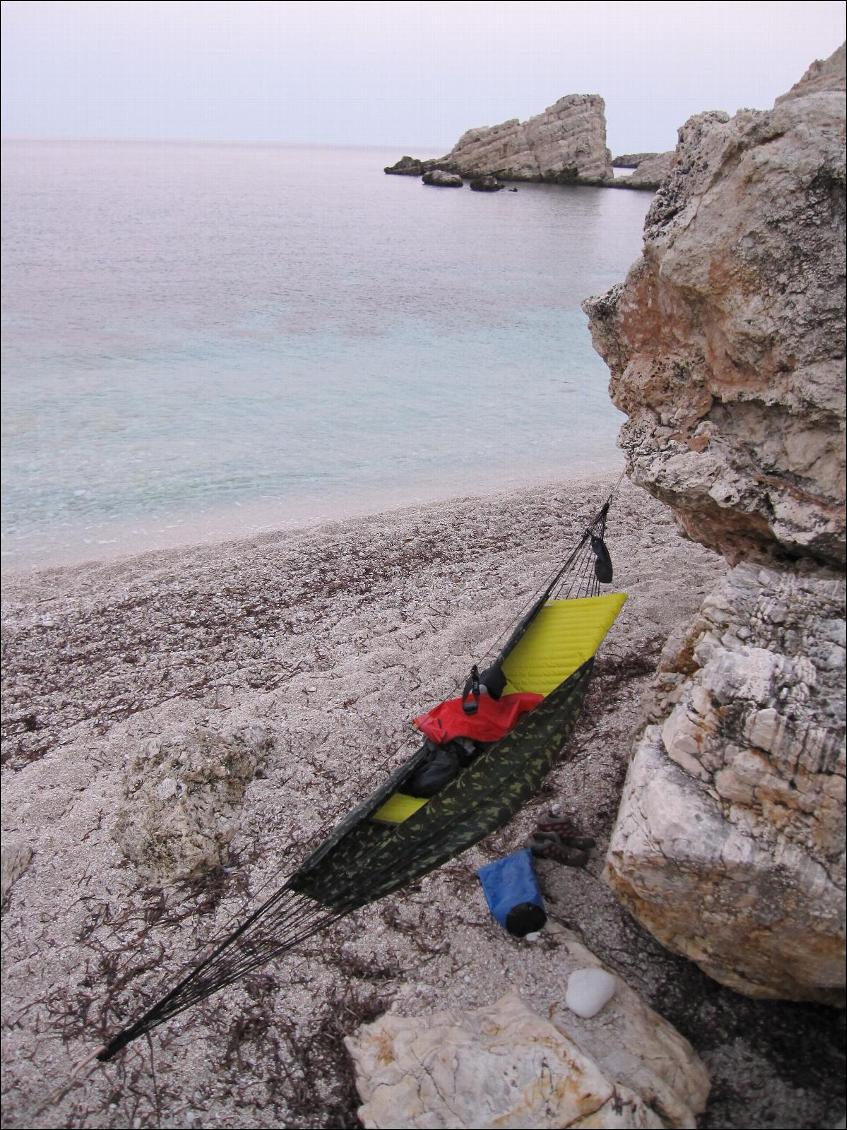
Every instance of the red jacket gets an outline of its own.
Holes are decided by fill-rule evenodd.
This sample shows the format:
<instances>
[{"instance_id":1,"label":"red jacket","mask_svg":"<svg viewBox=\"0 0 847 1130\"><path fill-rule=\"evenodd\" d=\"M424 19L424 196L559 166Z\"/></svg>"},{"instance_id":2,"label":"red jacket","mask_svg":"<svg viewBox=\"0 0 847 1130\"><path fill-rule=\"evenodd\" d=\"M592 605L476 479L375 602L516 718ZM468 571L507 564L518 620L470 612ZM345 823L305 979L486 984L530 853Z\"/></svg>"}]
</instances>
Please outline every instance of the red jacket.
<instances>
[{"instance_id":1,"label":"red jacket","mask_svg":"<svg viewBox=\"0 0 847 1130\"><path fill-rule=\"evenodd\" d=\"M513 729L521 715L533 709L543 700L542 694L520 693L505 695L499 699L495 699L484 693L478 698L478 711L469 715L463 711L461 697L446 701L413 720L415 726L428 738L438 745L458 737L465 737L481 742L496 742Z\"/></svg>"}]
</instances>

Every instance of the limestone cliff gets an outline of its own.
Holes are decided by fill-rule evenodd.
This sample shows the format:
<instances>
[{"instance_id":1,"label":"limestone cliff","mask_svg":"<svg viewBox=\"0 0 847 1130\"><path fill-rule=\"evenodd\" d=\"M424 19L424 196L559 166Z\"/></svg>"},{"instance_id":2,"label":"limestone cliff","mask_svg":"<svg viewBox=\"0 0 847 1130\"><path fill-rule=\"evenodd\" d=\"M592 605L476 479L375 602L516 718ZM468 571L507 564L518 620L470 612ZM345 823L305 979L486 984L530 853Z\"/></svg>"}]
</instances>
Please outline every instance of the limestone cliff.
<instances>
[{"instance_id":1,"label":"limestone cliff","mask_svg":"<svg viewBox=\"0 0 847 1130\"><path fill-rule=\"evenodd\" d=\"M650 723L636 749L607 862L607 878L630 909L663 943L695 959L707 973L749 995L841 1002L844 989L844 587L844 280L845 276L844 47L809 72L771 111L697 115L682 127L673 165L646 218L644 253L622 285L586 303L595 345L611 367L611 397L629 417L620 434L632 479L670 505L684 533L722 552L733 567L683 641L668 646L657 681Z\"/></svg>"},{"instance_id":2,"label":"limestone cliff","mask_svg":"<svg viewBox=\"0 0 847 1130\"><path fill-rule=\"evenodd\" d=\"M394 166L386 167L386 172L404 175L419 175L436 167L471 178L492 174L502 180L569 183L583 179L594 180L612 178L611 154L606 147L605 104L600 96L574 94L563 97L543 112L523 122L513 119L494 126L472 129L463 134L451 151L442 158L422 162L406 156Z\"/></svg>"}]
</instances>

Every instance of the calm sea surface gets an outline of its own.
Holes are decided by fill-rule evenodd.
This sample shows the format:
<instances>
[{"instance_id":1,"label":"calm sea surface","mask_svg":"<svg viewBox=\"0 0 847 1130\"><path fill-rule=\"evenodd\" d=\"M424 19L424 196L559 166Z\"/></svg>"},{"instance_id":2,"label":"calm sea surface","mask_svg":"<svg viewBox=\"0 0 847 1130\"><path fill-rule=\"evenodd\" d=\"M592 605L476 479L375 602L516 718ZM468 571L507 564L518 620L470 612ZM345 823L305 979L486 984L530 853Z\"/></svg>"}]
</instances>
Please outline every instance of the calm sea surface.
<instances>
[{"instance_id":1,"label":"calm sea surface","mask_svg":"<svg viewBox=\"0 0 847 1130\"><path fill-rule=\"evenodd\" d=\"M9 568L115 554L452 495L478 493L503 485L581 474L620 464L614 440L621 418L607 398L607 370L592 349L580 300L620 279L638 253L648 194L535 185L491 195L424 187L416 179L384 176L382 166L400 156L396 151L234 145L12 142L3 144L3 562Z\"/></svg>"}]
</instances>

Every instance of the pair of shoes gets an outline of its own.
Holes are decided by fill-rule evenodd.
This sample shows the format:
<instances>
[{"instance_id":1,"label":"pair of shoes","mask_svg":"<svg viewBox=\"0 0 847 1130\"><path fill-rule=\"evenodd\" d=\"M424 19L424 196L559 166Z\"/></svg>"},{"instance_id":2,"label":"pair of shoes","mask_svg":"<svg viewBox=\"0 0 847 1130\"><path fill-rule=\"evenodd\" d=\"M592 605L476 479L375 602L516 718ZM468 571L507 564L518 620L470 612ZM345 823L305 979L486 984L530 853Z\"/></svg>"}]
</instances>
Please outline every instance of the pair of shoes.
<instances>
[{"instance_id":1,"label":"pair of shoes","mask_svg":"<svg viewBox=\"0 0 847 1130\"><path fill-rule=\"evenodd\" d=\"M565 844L585 850L589 850L596 846L596 841L593 837L583 834L569 818L543 820L537 824L537 830L544 834L555 834Z\"/></svg>"},{"instance_id":2,"label":"pair of shoes","mask_svg":"<svg viewBox=\"0 0 847 1130\"><path fill-rule=\"evenodd\" d=\"M571 867L585 867L589 859L589 851L567 842L555 832L545 831L538 831L530 839L528 845L534 856L538 858L550 859Z\"/></svg>"}]
</instances>

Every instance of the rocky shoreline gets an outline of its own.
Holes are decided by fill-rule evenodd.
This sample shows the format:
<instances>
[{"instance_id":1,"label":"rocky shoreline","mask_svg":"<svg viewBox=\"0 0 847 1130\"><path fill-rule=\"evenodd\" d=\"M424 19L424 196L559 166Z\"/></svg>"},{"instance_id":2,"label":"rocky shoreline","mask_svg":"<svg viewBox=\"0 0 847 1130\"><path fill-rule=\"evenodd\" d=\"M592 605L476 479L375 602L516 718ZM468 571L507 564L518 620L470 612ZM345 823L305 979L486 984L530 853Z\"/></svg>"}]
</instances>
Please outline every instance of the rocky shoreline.
<instances>
[{"instance_id":1,"label":"rocky shoreline","mask_svg":"<svg viewBox=\"0 0 847 1130\"><path fill-rule=\"evenodd\" d=\"M585 302L595 344L612 371L611 396L628 417L621 436L630 478L616 496L607 539L628 604L601 651L578 732L540 793L508 825L460 857L194 1009L52 1099L44 1092L126 1020L235 916L257 901L415 743L408 719L452 694L520 613L614 485L609 476L421 507L304 530L9 578L4 587L3 886L5 1125L353 1126L359 1109L367 1126L493 1125L774 1128L844 1125L844 866L844 125L845 47L807 73L770 111L700 114L688 121L646 220L643 254L624 282ZM550 924L535 940L514 940L491 921L474 870L522 846L552 814L564 815L596 849L583 867L545 856L536 863ZM507 123L496 137L464 136L467 146L505 146L519 172L529 138L597 110L586 100L557 103L553 122ZM614 990L597 1016L569 1006L569 976L599 969ZM485 1079L505 1080L492 1107Z\"/></svg>"},{"instance_id":2,"label":"rocky shoreline","mask_svg":"<svg viewBox=\"0 0 847 1130\"><path fill-rule=\"evenodd\" d=\"M613 483L607 478L481 499L464 499L311 529L13 577L4 584L5 763L3 788L5 847L19 850L4 915L4 1125L314 1126L353 1126L358 1101L342 1039L385 1010L398 1017L489 1006L511 988L542 1017L563 996L563 946L585 945L693 1043L713 1081L704 1127L830 1125L839 1117L838 1014L815 1006L748 1002L660 947L624 912L600 876L645 688L663 639L689 617L725 567L719 557L678 536L665 509L628 484L622 486L608 537L619 581L631 601L603 651L572 761L555 771L544 793L507 828L470 853L158 1031L150 1051L144 1041L38 1115L47 1094L103 1035L197 951L196 947L295 863L300 843L340 815L410 742L410 714L451 692L475 654L501 633ZM205 879L149 877L120 824L146 750L197 750L196 740L233 744L242 793L217 806L217 864ZM584 872L546 861L538 865L554 928L541 944L515 942L489 919L473 873L478 864L519 846L545 806L556 801L575 813L599 843ZM182 836L183 859L197 842Z\"/></svg>"},{"instance_id":3,"label":"rocky shoreline","mask_svg":"<svg viewBox=\"0 0 847 1130\"><path fill-rule=\"evenodd\" d=\"M732 569L702 607L681 639L669 642L661 664L665 679L650 708L650 722L637 746L610 851L607 876L625 904L660 940L697 962L710 976L753 996L815 1000L844 1007L845 606L844 303L845 258L844 131L845 52L843 46L765 111L697 114L681 128L674 169L657 194L645 221L644 252L622 284L585 303L596 347L610 365L612 399L628 416L620 437L632 478L669 505L687 535L722 553Z\"/></svg>"},{"instance_id":4,"label":"rocky shoreline","mask_svg":"<svg viewBox=\"0 0 847 1130\"><path fill-rule=\"evenodd\" d=\"M605 103L599 96L574 94L563 97L541 113L523 122L513 119L491 127L482 127L466 131L449 153L442 157L422 160L406 154L393 165L384 167L385 174L419 177L427 184L446 187L461 187L463 179L470 179L472 188L481 178L494 177L497 181L624 188L635 190L655 190L670 170L674 153L631 154L614 160L606 145ZM614 167L633 167L632 176L615 179Z\"/></svg>"}]
</instances>

